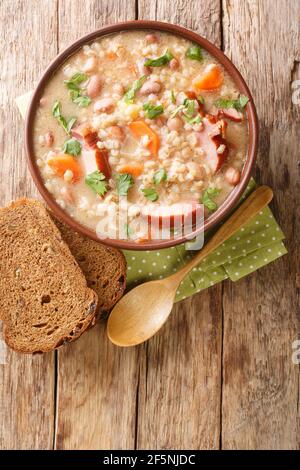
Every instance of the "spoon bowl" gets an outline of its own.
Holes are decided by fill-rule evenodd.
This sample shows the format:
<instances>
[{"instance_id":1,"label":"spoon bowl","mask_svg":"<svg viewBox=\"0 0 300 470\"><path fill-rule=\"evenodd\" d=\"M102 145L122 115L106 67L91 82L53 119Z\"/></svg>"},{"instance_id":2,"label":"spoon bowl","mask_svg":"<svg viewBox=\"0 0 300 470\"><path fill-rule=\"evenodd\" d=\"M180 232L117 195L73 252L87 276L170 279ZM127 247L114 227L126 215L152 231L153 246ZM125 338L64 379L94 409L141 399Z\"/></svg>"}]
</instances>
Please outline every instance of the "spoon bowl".
<instances>
[{"instance_id":1,"label":"spoon bowl","mask_svg":"<svg viewBox=\"0 0 300 470\"><path fill-rule=\"evenodd\" d=\"M120 300L113 309L108 320L108 337L115 344L119 346L133 346L142 343L154 335L163 325L171 312L176 292L180 283L192 268L199 264L202 260L230 237L268 204L272 200L273 194L272 190L266 186L261 186L253 192L212 237L202 249L194 257L191 261L184 266L181 270L166 278L145 283L133 289Z\"/></svg>"},{"instance_id":2,"label":"spoon bowl","mask_svg":"<svg viewBox=\"0 0 300 470\"><path fill-rule=\"evenodd\" d=\"M177 288L177 285L171 282L165 282L165 280L155 280L140 285L129 292L119 301L113 310L109 318L108 325L108 338L115 344L119 346L133 346L142 343L151 337L160 329L167 319L172 309ZM147 315L148 308L153 314Z\"/></svg>"}]
</instances>

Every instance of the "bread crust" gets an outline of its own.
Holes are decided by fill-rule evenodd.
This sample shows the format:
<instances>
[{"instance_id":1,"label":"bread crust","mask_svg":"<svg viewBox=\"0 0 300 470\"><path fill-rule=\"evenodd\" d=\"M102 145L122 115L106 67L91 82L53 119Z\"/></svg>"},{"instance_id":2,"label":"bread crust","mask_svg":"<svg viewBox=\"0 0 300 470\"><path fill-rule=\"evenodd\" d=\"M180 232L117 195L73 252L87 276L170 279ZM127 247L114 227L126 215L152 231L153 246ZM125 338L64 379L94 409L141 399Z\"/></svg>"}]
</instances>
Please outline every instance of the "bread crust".
<instances>
[{"instance_id":1,"label":"bread crust","mask_svg":"<svg viewBox=\"0 0 300 470\"><path fill-rule=\"evenodd\" d=\"M60 232L52 220L43 204L34 200L24 198L13 202L9 206L0 209L0 264L1 268L0 287L0 319L4 322L3 333L4 339L9 347L19 352L27 353L48 352L75 340L94 323L97 309L98 295L88 286L84 276L69 248L62 238Z\"/></svg>"}]
</instances>

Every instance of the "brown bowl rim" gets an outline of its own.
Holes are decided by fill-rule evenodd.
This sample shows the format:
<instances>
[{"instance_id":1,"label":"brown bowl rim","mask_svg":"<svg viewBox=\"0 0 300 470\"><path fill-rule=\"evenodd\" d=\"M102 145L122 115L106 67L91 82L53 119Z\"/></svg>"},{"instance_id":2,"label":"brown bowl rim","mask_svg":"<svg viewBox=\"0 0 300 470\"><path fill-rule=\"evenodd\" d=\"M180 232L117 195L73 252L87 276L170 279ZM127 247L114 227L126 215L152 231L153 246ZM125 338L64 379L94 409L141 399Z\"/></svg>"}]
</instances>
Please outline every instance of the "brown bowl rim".
<instances>
[{"instance_id":1,"label":"brown bowl rim","mask_svg":"<svg viewBox=\"0 0 300 470\"><path fill-rule=\"evenodd\" d=\"M50 192L46 189L34 155L32 130L36 109L45 86L51 76L61 64L84 44L102 36L118 32L132 30L156 30L175 34L198 44L205 49L221 63L233 80L239 91L250 98L247 109L249 139L247 157L243 169L240 182L235 187L217 211L210 216L204 223L205 232L213 227L226 217L231 210L238 202L249 181L256 158L258 145L258 122L256 110L251 93L243 77L231 61L222 51L209 41L197 33L178 25L158 21L142 20L135 20L112 24L101 28L81 37L61 52L49 65L40 79L33 93L26 117L25 130L25 145L28 165L35 184L46 203L56 216L76 231L88 237L93 240L116 248L141 251L167 248L189 241L185 236L172 240L161 240L139 243L129 240L109 239L99 239L96 232L79 223L58 205Z\"/></svg>"}]
</instances>

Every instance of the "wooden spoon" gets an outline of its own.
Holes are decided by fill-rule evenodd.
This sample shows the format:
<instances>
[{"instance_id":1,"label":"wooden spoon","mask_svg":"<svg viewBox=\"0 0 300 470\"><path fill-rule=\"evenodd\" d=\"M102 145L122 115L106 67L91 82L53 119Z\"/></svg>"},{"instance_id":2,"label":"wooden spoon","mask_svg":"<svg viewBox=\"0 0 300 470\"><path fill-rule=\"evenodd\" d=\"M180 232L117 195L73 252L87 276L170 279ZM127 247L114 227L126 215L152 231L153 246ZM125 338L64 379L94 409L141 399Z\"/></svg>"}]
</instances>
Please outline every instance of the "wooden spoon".
<instances>
[{"instance_id":1,"label":"wooden spoon","mask_svg":"<svg viewBox=\"0 0 300 470\"><path fill-rule=\"evenodd\" d=\"M229 238L242 227L271 201L273 196L272 190L266 186L262 186L255 190L221 227L213 236L198 254L178 272L164 279L144 283L133 289L122 298L116 305L112 311L108 320L108 337L115 344L119 346L131 346L139 344L147 340L155 334L163 325L166 321L172 309L176 292L180 283L190 270L197 265L208 255Z\"/></svg>"}]
</instances>

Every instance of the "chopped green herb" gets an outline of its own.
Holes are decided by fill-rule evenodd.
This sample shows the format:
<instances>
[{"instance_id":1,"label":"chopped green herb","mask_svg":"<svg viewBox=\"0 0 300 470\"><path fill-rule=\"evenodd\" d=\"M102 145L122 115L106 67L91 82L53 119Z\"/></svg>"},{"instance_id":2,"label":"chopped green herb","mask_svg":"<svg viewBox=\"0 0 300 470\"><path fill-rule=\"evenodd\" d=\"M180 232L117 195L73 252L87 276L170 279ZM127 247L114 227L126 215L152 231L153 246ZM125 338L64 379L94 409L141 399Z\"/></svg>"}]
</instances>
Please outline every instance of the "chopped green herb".
<instances>
[{"instance_id":1,"label":"chopped green herb","mask_svg":"<svg viewBox=\"0 0 300 470\"><path fill-rule=\"evenodd\" d=\"M128 225L130 224L125 223L124 226L124 228L126 232L127 237L129 238L134 234L134 230Z\"/></svg>"},{"instance_id":2,"label":"chopped green herb","mask_svg":"<svg viewBox=\"0 0 300 470\"><path fill-rule=\"evenodd\" d=\"M171 113L170 117L172 118L176 116L181 110L185 109L185 106L184 105L180 105Z\"/></svg>"},{"instance_id":3,"label":"chopped green herb","mask_svg":"<svg viewBox=\"0 0 300 470\"><path fill-rule=\"evenodd\" d=\"M183 111L183 118L190 124L198 124L200 123L202 119L200 115L198 115L194 116L195 112L195 100L189 99L186 98L183 105L178 106L171 114L172 118L176 116L180 111Z\"/></svg>"},{"instance_id":4,"label":"chopped green herb","mask_svg":"<svg viewBox=\"0 0 300 470\"><path fill-rule=\"evenodd\" d=\"M80 142L74 139L70 139L66 141L65 142L63 148L63 152L69 154L76 156L79 156L81 152L81 147L82 149Z\"/></svg>"},{"instance_id":5,"label":"chopped green herb","mask_svg":"<svg viewBox=\"0 0 300 470\"><path fill-rule=\"evenodd\" d=\"M69 90L69 95L72 101L74 102L74 100L76 100L79 96L80 98L80 90Z\"/></svg>"},{"instance_id":6,"label":"chopped green herb","mask_svg":"<svg viewBox=\"0 0 300 470\"><path fill-rule=\"evenodd\" d=\"M133 186L134 182L133 176L127 173L123 173L125 174L118 174L116 177L116 182L118 194L121 196L127 196L128 190Z\"/></svg>"},{"instance_id":7,"label":"chopped green herb","mask_svg":"<svg viewBox=\"0 0 300 470\"><path fill-rule=\"evenodd\" d=\"M62 116L61 111L61 104L59 101L55 101L55 102L52 108L52 114L57 120L59 124L65 131L69 136L72 128L76 121L76 120L75 116L67 120Z\"/></svg>"},{"instance_id":8,"label":"chopped green herb","mask_svg":"<svg viewBox=\"0 0 300 470\"><path fill-rule=\"evenodd\" d=\"M218 207L216 203L213 199L214 198L218 196L220 192L220 189L213 187L209 187L203 192L202 199L201 201L206 208L211 212L214 212L217 208Z\"/></svg>"},{"instance_id":9,"label":"chopped green herb","mask_svg":"<svg viewBox=\"0 0 300 470\"><path fill-rule=\"evenodd\" d=\"M98 170L97 170L92 173L87 175L85 178L85 182L93 191L101 196L103 196L107 191L107 182L103 173L102 173Z\"/></svg>"},{"instance_id":10,"label":"chopped green herb","mask_svg":"<svg viewBox=\"0 0 300 470\"><path fill-rule=\"evenodd\" d=\"M194 45L187 49L186 53L186 57L192 60L203 61L203 57L201 48L197 45Z\"/></svg>"},{"instance_id":11,"label":"chopped green herb","mask_svg":"<svg viewBox=\"0 0 300 470\"><path fill-rule=\"evenodd\" d=\"M166 169L161 168L154 173L153 177L153 181L155 185L157 185L161 183L161 182L165 182L167 179L167 174L165 170Z\"/></svg>"},{"instance_id":12,"label":"chopped green herb","mask_svg":"<svg viewBox=\"0 0 300 470\"><path fill-rule=\"evenodd\" d=\"M76 119L77 118L73 117L71 118L67 121L67 125L66 128L69 135L70 133L72 128L76 121Z\"/></svg>"},{"instance_id":13,"label":"chopped green herb","mask_svg":"<svg viewBox=\"0 0 300 470\"><path fill-rule=\"evenodd\" d=\"M176 99L173 89L171 92L171 102L174 104L176 104Z\"/></svg>"},{"instance_id":14,"label":"chopped green herb","mask_svg":"<svg viewBox=\"0 0 300 470\"><path fill-rule=\"evenodd\" d=\"M61 116L61 103L59 101L55 101L52 108L52 115L57 118L60 116Z\"/></svg>"},{"instance_id":15,"label":"chopped green herb","mask_svg":"<svg viewBox=\"0 0 300 470\"><path fill-rule=\"evenodd\" d=\"M131 88L125 93L124 98L125 102L128 104L134 103L133 102L134 98L137 91L141 88L147 77L144 75L134 82Z\"/></svg>"},{"instance_id":16,"label":"chopped green herb","mask_svg":"<svg viewBox=\"0 0 300 470\"><path fill-rule=\"evenodd\" d=\"M226 109L233 108L237 110L238 111L242 111L245 106L246 106L249 100L248 97L244 96L245 95L240 95L238 99L234 100L235 99L226 99L222 98L218 99L215 103L216 107Z\"/></svg>"},{"instance_id":17,"label":"chopped green herb","mask_svg":"<svg viewBox=\"0 0 300 470\"><path fill-rule=\"evenodd\" d=\"M87 80L88 76L83 73L77 72L79 73L75 73L69 80L64 80L65 85L66 85L69 90L73 90L77 91L81 89L79 87L78 85L83 82Z\"/></svg>"},{"instance_id":18,"label":"chopped green herb","mask_svg":"<svg viewBox=\"0 0 300 470\"><path fill-rule=\"evenodd\" d=\"M79 96L72 100L72 101L80 107L86 107L90 104L92 100L87 96L83 95L85 96Z\"/></svg>"},{"instance_id":19,"label":"chopped green herb","mask_svg":"<svg viewBox=\"0 0 300 470\"><path fill-rule=\"evenodd\" d=\"M240 95L238 100L239 102L239 108L242 109L246 106L249 101L249 98L248 97L244 95Z\"/></svg>"},{"instance_id":20,"label":"chopped green herb","mask_svg":"<svg viewBox=\"0 0 300 470\"><path fill-rule=\"evenodd\" d=\"M195 100L189 99L185 99L184 101L184 105L185 109L184 113L187 118L191 118L194 116L195 112Z\"/></svg>"},{"instance_id":21,"label":"chopped green herb","mask_svg":"<svg viewBox=\"0 0 300 470\"><path fill-rule=\"evenodd\" d=\"M164 112L164 109L162 105L153 105L150 103L145 103L143 106L143 108L146 112L146 117L150 119L153 119L160 115Z\"/></svg>"},{"instance_id":22,"label":"chopped green herb","mask_svg":"<svg viewBox=\"0 0 300 470\"><path fill-rule=\"evenodd\" d=\"M202 120L201 116L199 114L192 118L190 118L184 114L183 113L183 117L187 123L191 125L196 124L200 124Z\"/></svg>"},{"instance_id":23,"label":"chopped green herb","mask_svg":"<svg viewBox=\"0 0 300 470\"><path fill-rule=\"evenodd\" d=\"M198 95L197 98L198 101L202 104L206 103L205 102L205 100L203 96L202 95Z\"/></svg>"},{"instance_id":24,"label":"chopped green herb","mask_svg":"<svg viewBox=\"0 0 300 470\"><path fill-rule=\"evenodd\" d=\"M82 94L85 90L79 87L80 84L88 79L88 76L83 73L78 72L72 76L70 80L65 80L64 82L65 84L69 90L69 95L71 100L80 107L86 107L91 103L91 99L87 96Z\"/></svg>"},{"instance_id":25,"label":"chopped green herb","mask_svg":"<svg viewBox=\"0 0 300 470\"><path fill-rule=\"evenodd\" d=\"M153 202L157 201L159 197L158 193L157 193L155 188L143 188L142 191L145 197L149 200Z\"/></svg>"},{"instance_id":26,"label":"chopped green herb","mask_svg":"<svg viewBox=\"0 0 300 470\"><path fill-rule=\"evenodd\" d=\"M162 56L155 59L148 59L146 60L144 65L146 66L155 67L159 67L168 64L174 57L170 51L168 49L165 54Z\"/></svg>"}]
</instances>

